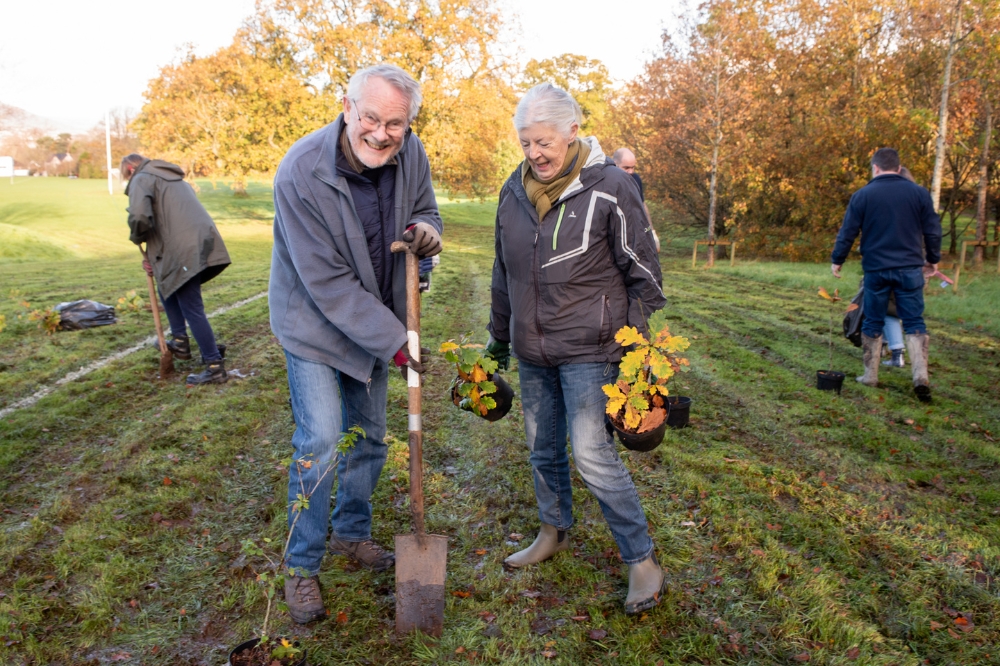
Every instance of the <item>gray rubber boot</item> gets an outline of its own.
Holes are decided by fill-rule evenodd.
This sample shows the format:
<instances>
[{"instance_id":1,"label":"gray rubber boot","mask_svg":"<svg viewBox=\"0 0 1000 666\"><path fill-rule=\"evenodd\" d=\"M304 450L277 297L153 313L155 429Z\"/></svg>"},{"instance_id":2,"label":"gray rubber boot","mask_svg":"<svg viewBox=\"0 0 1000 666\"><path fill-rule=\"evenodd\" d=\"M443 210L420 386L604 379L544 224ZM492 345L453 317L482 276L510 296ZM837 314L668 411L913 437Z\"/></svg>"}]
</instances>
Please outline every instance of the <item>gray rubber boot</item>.
<instances>
[{"instance_id":1,"label":"gray rubber boot","mask_svg":"<svg viewBox=\"0 0 1000 666\"><path fill-rule=\"evenodd\" d=\"M625 604L625 612L630 615L642 612L656 606L660 601L665 585L665 576L654 554L645 560L635 564L628 565L629 571L629 589Z\"/></svg>"},{"instance_id":2,"label":"gray rubber boot","mask_svg":"<svg viewBox=\"0 0 1000 666\"><path fill-rule=\"evenodd\" d=\"M534 542L527 548L510 555L504 562L505 566L512 568L519 568L539 563L550 558L557 553L569 549L569 540L564 530L559 530L554 526L542 523L541 528Z\"/></svg>"},{"instance_id":3,"label":"gray rubber boot","mask_svg":"<svg viewBox=\"0 0 1000 666\"><path fill-rule=\"evenodd\" d=\"M863 361L865 368L864 375L856 378L856 381L870 387L876 387L878 383L878 374L881 356L882 344L883 337L881 335L873 338L866 335L862 334Z\"/></svg>"},{"instance_id":4,"label":"gray rubber boot","mask_svg":"<svg viewBox=\"0 0 1000 666\"><path fill-rule=\"evenodd\" d=\"M925 402L931 402L931 393L929 383L928 365L929 349L929 334L906 334L905 339L907 350L911 361L914 391L920 401Z\"/></svg>"}]
</instances>

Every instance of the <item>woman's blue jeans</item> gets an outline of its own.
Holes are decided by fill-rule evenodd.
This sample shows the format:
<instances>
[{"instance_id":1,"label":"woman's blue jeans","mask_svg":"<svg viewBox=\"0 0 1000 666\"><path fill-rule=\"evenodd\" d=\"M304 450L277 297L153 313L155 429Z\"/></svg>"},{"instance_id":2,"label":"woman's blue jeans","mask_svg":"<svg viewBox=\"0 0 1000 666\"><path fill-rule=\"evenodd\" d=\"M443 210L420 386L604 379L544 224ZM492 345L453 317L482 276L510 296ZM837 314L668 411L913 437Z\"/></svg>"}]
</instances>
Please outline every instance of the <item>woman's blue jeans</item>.
<instances>
[{"instance_id":1,"label":"woman's blue jeans","mask_svg":"<svg viewBox=\"0 0 1000 666\"><path fill-rule=\"evenodd\" d=\"M593 363L569 364L552 367L536 366L519 360L519 372L527 445L529 449L540 521L566 531L573 524L570 470L567 449L567 434L571 443L574 462L585 483L597 499L624 562L632 564L645 560L653 553L653 544L648 532L647 521L632 480L618 454L612 432L605 415L606 396L600 387L617 379L618 363Z\"/></svg>"},{"instance_id":2,"label":"woman's blue jeans","mask_svg":"<svg viewBox=\"0 0 1000 666\"><path fill-rule=\"evenodd\" d=\"M317 575L325 551L329 524L336 537L344 541L359 542L371 539L372 508L370 500L386 460L387 447L385 443L388 372L386 363L377 360L369 384L349 377L326 365L302 359L285 350L292 407L296 428L292 438L294 453L289 475L288 498L288 518L290 529L295 522L286 559L287 566ZM342 432L358 424L367 432L348 454L340 457L335 474L330 467L336 456L336 447ZM296 521L292 505L300 494L309 496L309 506ZM331 495L335 476L339 479L335 506L331 515ZM295 463L300 459L309 462L308 467Z\"/></svg>"},{"instance_id":3,"label":"woman's blue jeans","mask_svg":"<svg viewBox=\"0 0 1000 666\"><path fill-rule=\"evenodd\" d=\"M903 330L901 321L898 317L886 316L884 322L883 330L885 342L890 350L899 350L905 347Z\"/></svg>"}]
</instances>

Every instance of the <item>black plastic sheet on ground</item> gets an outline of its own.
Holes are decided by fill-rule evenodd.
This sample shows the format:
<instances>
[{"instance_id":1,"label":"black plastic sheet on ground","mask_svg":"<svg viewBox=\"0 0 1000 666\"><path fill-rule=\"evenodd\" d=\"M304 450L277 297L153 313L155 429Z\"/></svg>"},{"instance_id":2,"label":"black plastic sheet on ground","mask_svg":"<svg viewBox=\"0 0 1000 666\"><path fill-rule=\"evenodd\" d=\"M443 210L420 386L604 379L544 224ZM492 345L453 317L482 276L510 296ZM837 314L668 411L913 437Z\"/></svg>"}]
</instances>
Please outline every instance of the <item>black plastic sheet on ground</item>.
<instances>
[{"instance_id":1,"label":"black plastic sheet on ground","mask_svg":"<svg viewBox=\"0 0 1000 666\"><path fill-rule=\"evenodd\" d=\"M60 330L79 330L101 326L116 324L115 307L89 300L76 300L78 301L60 303L54 309L60 316Z\"/></svg>"}]
</instances>

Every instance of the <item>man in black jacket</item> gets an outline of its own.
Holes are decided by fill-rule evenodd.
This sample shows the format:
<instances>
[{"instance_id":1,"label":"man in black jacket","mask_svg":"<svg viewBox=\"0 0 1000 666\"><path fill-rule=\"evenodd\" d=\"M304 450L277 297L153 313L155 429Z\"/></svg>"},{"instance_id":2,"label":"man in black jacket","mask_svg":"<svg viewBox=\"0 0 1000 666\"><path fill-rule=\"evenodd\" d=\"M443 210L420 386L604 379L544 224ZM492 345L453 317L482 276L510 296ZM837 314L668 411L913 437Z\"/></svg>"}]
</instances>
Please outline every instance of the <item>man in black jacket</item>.
<instances>
[{"instance_id":1,"label":"man in black jacket","mask_svg":"<svg viewBox=\"0 0 1000 666\"><path fill-rule=\"evenodd\" d=\"M865 320L862 328L865 374L857 380L868 386L877 386L884 323L890 292L895 295L896 308L903 325L907 349L912 361L914 391L921 401L931 401L927 366L929 339L923 317L924 264L935 270L940 257L941 231L940 220L927 190L901 176L899 155L894 148L881 148L872 156L873 179L851 197L832 255L832 273L837 279L855 239L861 234L860 250L864 272L864 304Z\"/></svg>"}]
</instances>

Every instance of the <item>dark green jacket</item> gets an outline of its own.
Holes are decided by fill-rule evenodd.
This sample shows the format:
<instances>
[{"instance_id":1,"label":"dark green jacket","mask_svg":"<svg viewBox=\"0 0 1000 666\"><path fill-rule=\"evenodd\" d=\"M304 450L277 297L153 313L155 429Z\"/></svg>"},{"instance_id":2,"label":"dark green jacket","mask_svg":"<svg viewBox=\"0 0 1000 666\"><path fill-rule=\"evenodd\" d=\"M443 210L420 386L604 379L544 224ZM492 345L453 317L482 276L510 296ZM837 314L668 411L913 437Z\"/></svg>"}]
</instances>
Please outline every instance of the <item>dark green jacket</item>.
<instances>
[{"instance_id":1,"label":"dark green jacket","mask_svg":"<svg viewBox=\"0 0 1000 666\"><path fill-rule=\"evenodd\" d=\"M130 240L136 244L145 243L162 298L167 298L196 275L203 284L220 273L232 262L214 222L197 198L192 187L183 180L184 172L179 166L160 160L145 160L131 177L125 192L129 196L128 223L131 231Z\"/></svg>"}]
</instances>

